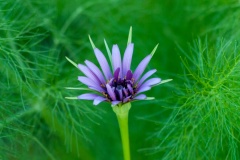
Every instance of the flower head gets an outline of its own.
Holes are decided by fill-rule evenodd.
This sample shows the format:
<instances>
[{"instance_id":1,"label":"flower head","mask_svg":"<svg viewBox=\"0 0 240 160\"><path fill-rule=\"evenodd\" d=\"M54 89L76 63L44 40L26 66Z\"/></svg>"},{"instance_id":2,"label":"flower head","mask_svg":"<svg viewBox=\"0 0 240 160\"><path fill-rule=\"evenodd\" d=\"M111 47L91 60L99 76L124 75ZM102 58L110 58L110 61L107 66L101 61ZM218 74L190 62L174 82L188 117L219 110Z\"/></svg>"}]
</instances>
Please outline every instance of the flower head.
<instances>
[{"instance_id":1,"label":"flower head","mask_svg":"<svg viewBox=\"0 0 240 160\"><path fill-rule=\"evenodd\" d=\"M93 63L91 61L85 60L84 64L76 64L67 58L73 64L80 69L80 71L86 76L79 76L78 79L81 83L85 84L90 90L95 91L95 93L88 93L82 94L77 97L79 99L90 100L94 100L93 104L96 105L104 101L110 102L113 106L130 102L136 100L142 100L147 99L146 95L142 93L151 89L152 87L161 83L161 78L148 78L156 72L156 69L153 69L143 74L154 53L156 50L158 45L153 49L152 53L148 55L141 61L133 73L131 69L132 55L133 55L134 45L131 41L132 30L130 29L127 48L122 59L118 45L113 45L112 49L112 53L110 53L107 43L104 41L106 46L111 63L109 64L106 58L102 52L97 48L95 47L89 35L90 41L94 50L95 55L97 59L101 69L100 69Z\"/></svg>"}]
</instances>

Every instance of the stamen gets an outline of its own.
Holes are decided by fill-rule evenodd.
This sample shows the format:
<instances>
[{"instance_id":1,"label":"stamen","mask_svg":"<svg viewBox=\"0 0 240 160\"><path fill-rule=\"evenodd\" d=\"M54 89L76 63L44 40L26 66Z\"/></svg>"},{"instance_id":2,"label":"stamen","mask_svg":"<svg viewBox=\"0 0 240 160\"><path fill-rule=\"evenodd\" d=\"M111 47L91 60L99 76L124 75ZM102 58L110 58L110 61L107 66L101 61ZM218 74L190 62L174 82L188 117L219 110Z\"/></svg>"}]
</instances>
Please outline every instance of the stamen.
<instances>
[{"instance_id":1,"label":"stamen","mask_svg":"<svg viewBox=\"0 0 240 160\"><path fill-rule=\"evenodd\" d=\"M136 84L132 87L135 89L139 88L138 87L138 84Z\"/></svg>"},{"instance_id":2,"label":"stamen","mask_svg":"<svg viewBox=\"0 0 240 160\"><path fill-rule=\"evenodd\" d=\"M137 89L137 84L134 84L134 77L133 79L131 70L128 70L127 74L122 78L120 77L119 72L120 69L118 68L115 72L114 77L107 81L107 82L104 86L106 89L108 85L109 85L108 91L106 90L107 91L103 93L104 97L105 97L111 101L114 99L115 99L124 103L127 102L131 101L133 96L137 93L136 87ZM111 87L111 91L110 89Z\"/></svg>"}]
</instances>

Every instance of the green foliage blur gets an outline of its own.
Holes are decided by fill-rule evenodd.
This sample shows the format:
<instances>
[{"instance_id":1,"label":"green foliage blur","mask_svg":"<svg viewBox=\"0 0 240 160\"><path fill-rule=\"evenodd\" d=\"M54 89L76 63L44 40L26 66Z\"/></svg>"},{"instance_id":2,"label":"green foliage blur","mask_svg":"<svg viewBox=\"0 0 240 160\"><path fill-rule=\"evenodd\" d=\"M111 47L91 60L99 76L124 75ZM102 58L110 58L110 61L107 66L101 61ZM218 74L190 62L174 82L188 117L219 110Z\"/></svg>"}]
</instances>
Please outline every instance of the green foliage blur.
<instances>
[{"instance_id":1,"label":"green foliage blur","mask_svg":"<svg viewBox=\"0 0 240 160\"><path fill-rule=\"evenodd\" d=\"M215 0L211 1L203 0L152 0L144 1L134 0L130 1L122 0L67 0L0 0L0 160L107 160L123 160L120 135L116 117L108 103L103 103L98 106L93 106L91 101L69 100L63 97L79 96L83 91L66 90L65 87L83 87L76 77L83 74L66 60L65 55L77 63L83 63L86 59L97 62L88 39L89 33L96 46L106 54L103 39L105 38L110 46L118 43L122 55L126 47L129 28L133 27L134 55L132 64L134 69L143 58L152 51L155 45L159 43L158 49L146 70L157 68L157 72L154 76L164 79L175 79L170 82L156 87L146 93L150 97L155 97L155 100L134 102L130 111L129 124L131 154L132 160L240 160L240 49L239 45L240 35L240 2L236 0Z\"/></svg>"}]
</instances>

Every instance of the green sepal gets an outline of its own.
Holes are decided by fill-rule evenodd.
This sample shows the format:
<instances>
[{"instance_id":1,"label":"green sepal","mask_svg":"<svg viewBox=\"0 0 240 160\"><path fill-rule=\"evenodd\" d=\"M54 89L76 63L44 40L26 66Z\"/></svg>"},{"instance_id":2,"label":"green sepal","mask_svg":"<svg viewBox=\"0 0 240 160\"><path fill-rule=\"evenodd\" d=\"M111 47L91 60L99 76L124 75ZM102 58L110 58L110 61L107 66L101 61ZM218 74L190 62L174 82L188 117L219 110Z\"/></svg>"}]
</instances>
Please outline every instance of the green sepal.
<instances>
[{"instance_id":1,"label":"green sepal","mask_svg":"<svg viewBox=\"0 0 240 160\"><path fill-rule=\"evenodd\" d=\"M166 83L172 81L174 79L165 79L167 80L162 80L161 82L157 84L152 86L153 87Z\"/></svg>"},{"instance_id":2,"label":"green sepal","mask_svg":"<svg viewBox=\"0 0 240 160\"><path fill-rule=\"evenodd\" d=\"M154 48L151 53L151 56L153 56L157 49L159 44L157 44Z\"/></svg>"},{"instance_id":3,"label":"green sepal","mask_svg":"<svg viewBox=\"0 0 240 160\"><path fill-rule=\"evenodd\" d=\"M113 111L115 112L118 117L118 115L121 116L126 115L124 116L128 115L128 113L131 107L131 103L126 103L124 104L123 104L112 106Z\"/></svg>"},{"instance_id":4,"label":"green sepal","mask_svg":"<svg viewBox=\"0 0 240 160\"><path fill-rule=\"evenodd\" d=\"M112 55L107 43L105 39L104 38L104 42L107 52L110 62L112 69L113 69L112 59Z\"/></svg>"},{"instance_id":5,"label":"green sepal","mask_svg":"<svg viewBox=\"0 0 240 160\"><path fill-rule=\"evenodd\" d=\"M70 100L79 99L76 97L64 97L67 99L72 99Z\"/></svg>"},{"instance_id":6,"label":"green sepal","mask_svg":"<svg viewBox=\"0 0 240 160\"><path fill-rule=\"evenodd\" d=\"M127 45L128 44L132 43L132 26L131 25L129 32Z\"/></svg>"},{"instance_id":7,"label":"green sepal","mask_svg":"<svg viewBox=\"0 0 240 160\"><path fill-rule=\"evenodd\" d=\"M95 47L96 48L89 34L89 39L92 47L94 51Z\"/></svg>"},{"instance_id":8,"label":"green sepal","mask_svg":"<svg viewBox=\"0 0 240 160\"><path fill-rule=\"evenodd\" d=\"M77 68L78 68L78 65L70 59L67 57L65 57L69 62Z\"/></svg>"},{"instance_id":9,"label":"green sepal","mask_svg":"<svg viewBox=\"0 0 240 160\"><path fill-rule=\"evenodd\" d=\"M81 88L69 87L65 87L65 89L74 90L85 90L92 91L92 89L86 88Z\"/></svg>"}]
</instances>

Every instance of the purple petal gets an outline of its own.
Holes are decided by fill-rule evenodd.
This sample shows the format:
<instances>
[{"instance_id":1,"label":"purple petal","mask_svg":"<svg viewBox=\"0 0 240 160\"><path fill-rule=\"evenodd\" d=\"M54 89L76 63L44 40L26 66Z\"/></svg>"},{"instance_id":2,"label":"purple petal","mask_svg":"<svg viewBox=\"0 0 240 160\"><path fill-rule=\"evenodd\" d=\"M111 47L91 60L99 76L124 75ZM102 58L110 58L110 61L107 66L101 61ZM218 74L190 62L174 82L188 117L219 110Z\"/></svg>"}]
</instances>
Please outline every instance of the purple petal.
<instances>
[{"instance_id":1,"label":"purple petal","mask_svg":"<svg viewBox=\"0 0 240 160\"><path fill-rule=\"evenodd\" d=\"M123 93L122 88L121 90L117 90L117 95L119 96L119 100L122 100L123 98Z\"/></svg>"},{"instance_id":2,"label":"purple petal","mask_svg":"<svg viewBox=\"0 0 240 160\"><path fill-rule=\"evenodd\" d=\"M121 58L120 51L118 45L113 45L112 50L112 57L113 69L114 71L119 68L120 68L120 77L122 77L122 67Z\"/></svg>"},{"instance_id":3,"label":"purple petal","mask_svg":"<svg viewBox=\"0 0 240 160\"><path fill-rule=\"evenodd\" d=\"M133 94L133 89L130 84L127 84L127 87L131 94Z\"/></svg>"},{"instance_id":4,"label":"purple petal","mask_svg":"<svg viewBox=\"0 0 240 160\"><path fill-rule=\"evenodd\" d=\"M114 81L114 78L110 79L110 81L109 79L108 84L112 86Z\"/></svg>"},{"instance_id":5,"label":"purple petal","mask_svg":"<svg viewBox=\"0 0 240 160\"><path fill-rule=\"evenodd\" d=\"M133 98L135 100L142 100L147 98L145 94L141 94Z\"/></svg>"},{"instance_id":6,"label":"purple petal","mask_svg":"<svg viewBox=\"0 0 240 160\"><path fill-rule=\"evenodd\" d=\"M101 84L100 80L99 80L95 74L87 67L81 64L78 64L78 68L89 78L97 84Z\"/></svg>"},{"instance_id":7,"label":"purple petal","mask_svg":"<svg viewBox=\"0 0 240 160\"><path fill-rule=\"evenodd\" d=\"M134 46L133 43L129 43L127 47L124 54L122 66L123 70L123 76L126 75L127 71L130 70L131 63L132 59L133 51Z\"/></svg>"},{"instance_id":8,"label":"purple petal","mask_svg":"<svg viewBox=\"0 0 240 160\"><path fill-rule=\"evenodd\" d=\"M78 95L78 99L92 100L93 100L100 95L89 93L85 93L87 94L83 94L79 96Z\"/></svg>"},{"instance_id":9,"label":"purple petal","mask_svg":"<svg viewBox=\"0 0 240 160\"><path fill-rule=\"evenodd\" d=\"M94 49L95 55L99 63L99 65L100 65L103 72L107 80L110 80L112 78L112 74L108 63L105 57L101 51L97 48Z\"/></svg>"},{"instance_id":10,"label":"purple petal","mask_svg":"<svg viewBox=\"0 0 240 160\"><path fill-rule=\"evenodd\" d=\"M117 68L114 73L114 79L118 80L120 71L120 68Z\"/></svg>"},{"instance_id":11,"label":"purple petal","mask_svg":"<svg viewBox=\"0 0 240 160\"><path fill-rule=\"evenodd\" d=\"M152 78L148 80L142 84L139 88L147 86L152 86L157 84L161 82L161 79L159 78Z\"/></svg>"},{"instance_id":12,"label":"purple petal","mask_svg":"<svg viewBox=\"0 0 240 160\"><path fill-rule=\"evenodd\" d=\"M133 77L135 81L138 81L139 77L141 76L145 69L152 57L153 56L149 55L145 57L139 64L133 74Z\"/></svg>"},{"instance_id":13,"label":"purple petal","mask_svg":"<svg viewBox=\"0 0 240 160\"><path fill-rule=\"evenodd\" d=\"M123 92L125 96L128 96L128 92L126 88L123 88Z\"/></svg>"},{"instance_id":14,"label":"purple petal","mask_svg":"<svg viewBox=\"0 0 240 160\"><path fill-rule=\"evenodd\" d=\"M99 96L95 98L93 104L96 105L97 105L102 102L108 100L106 98Z\"/></svg>"},{"instance_id":15,"label":"purple petal","mask_svg":"<svg viewBox=\"0 0 240 160\"><path fill-rule=\"evenodd\" d=\"M147 91L151 89L151 87L147 86L142 87L144 86L140 87L136 94L137 94Z\"/></svg>"},{"instance_id":16,"label":"purple petal","mask_svg":"<svg viewBox=\"0 0 240 160\"><path fill-rule=\"evenodd\" d=\"M133 75L131 70L128 70L126 76L126 80L131 80Z\"/></svg>"},{"instance_id":17,"label":"purple petal","mask_svg":"<svg viewBox=\"0 0 240 160\"><path fill-rule=\"evenodd\" d=\"M158 70L155 69L151 70L144 74L144 76L139 80L138 85L138 86L142 86L140 85L149 77L157 71Z\"/></svg>"},{"instance_id":18,"label":"purple petal","mask_svg":"<svg viewBox=\"0 0 240 160\"><path fill-rule=\"evenodd\" d=\"M97 66L93 63L87 60L86 59L85 63L90 70L96 75L101 82L101 83L105 85L106 82L104 77L102 73Z\"/></svg>"},{"instance_id":19,"label":"purple petal","mask_svg":"<svg viewBox=\"0 0 240 160\"><path fill-rule=\"evenodd\" d=\"M86 77L80 76L78 76L78 80L84 84L88 86L97 86L97 84L93 81L90 79Z\"/></svg>"},{"instance_id":20,"label":"purple petal","mask_svg":"<svg viewBox=\"0 0 240 160\"><path fill-rule=\"evenodd\" d=\"M115 93L114 92L109 84L106 84L107 91L113 102L114 100L115 102L116 98Z\"/></svg>"},{"instance_id":21,"label":"purple petal","mask_svg":"<svg viewBox=\"0 0 240 160\"><path fill-rule=\"evenodd\" d=\"M90 79L86 77L79 76L78 79L79 81L88 86L89 86L89 89L91 87L100 92L104 91L103 88L99 87L101 86L95 83L95 82Z\"/></svg>"},{"instance_id":22,"label":"purple petal","mask_svg":"<svg viewBox=\"0 0 240 160\"><path fill-rule=\"evenodd\" d=\"M96 89L96 87L88 86L88 88L89 88L96 91L101 92L99 93L106 92L102 87L101 89L97 87Z\"/></svg>"},{"instance_id":23,"label":"purple petal","mask_svg":"<svg viewBox=\"0 0 240 160\"><path fill-rule=\"evenodd\" d=\"M113 101L111 102L114 107L116 105L122 102L120 101Z\"/></svg>"},{"instance_id":24,"label":"purple petal","mask_svg":"<svg viewBox=\"0 0 240 160\"><path fill-rule=\"evenodd\" d=\"M127 97L123 99L123 103L126 103L128 101L130 101L128 100L132 97L130 96Z\"/></svg>"}]
</instances>

